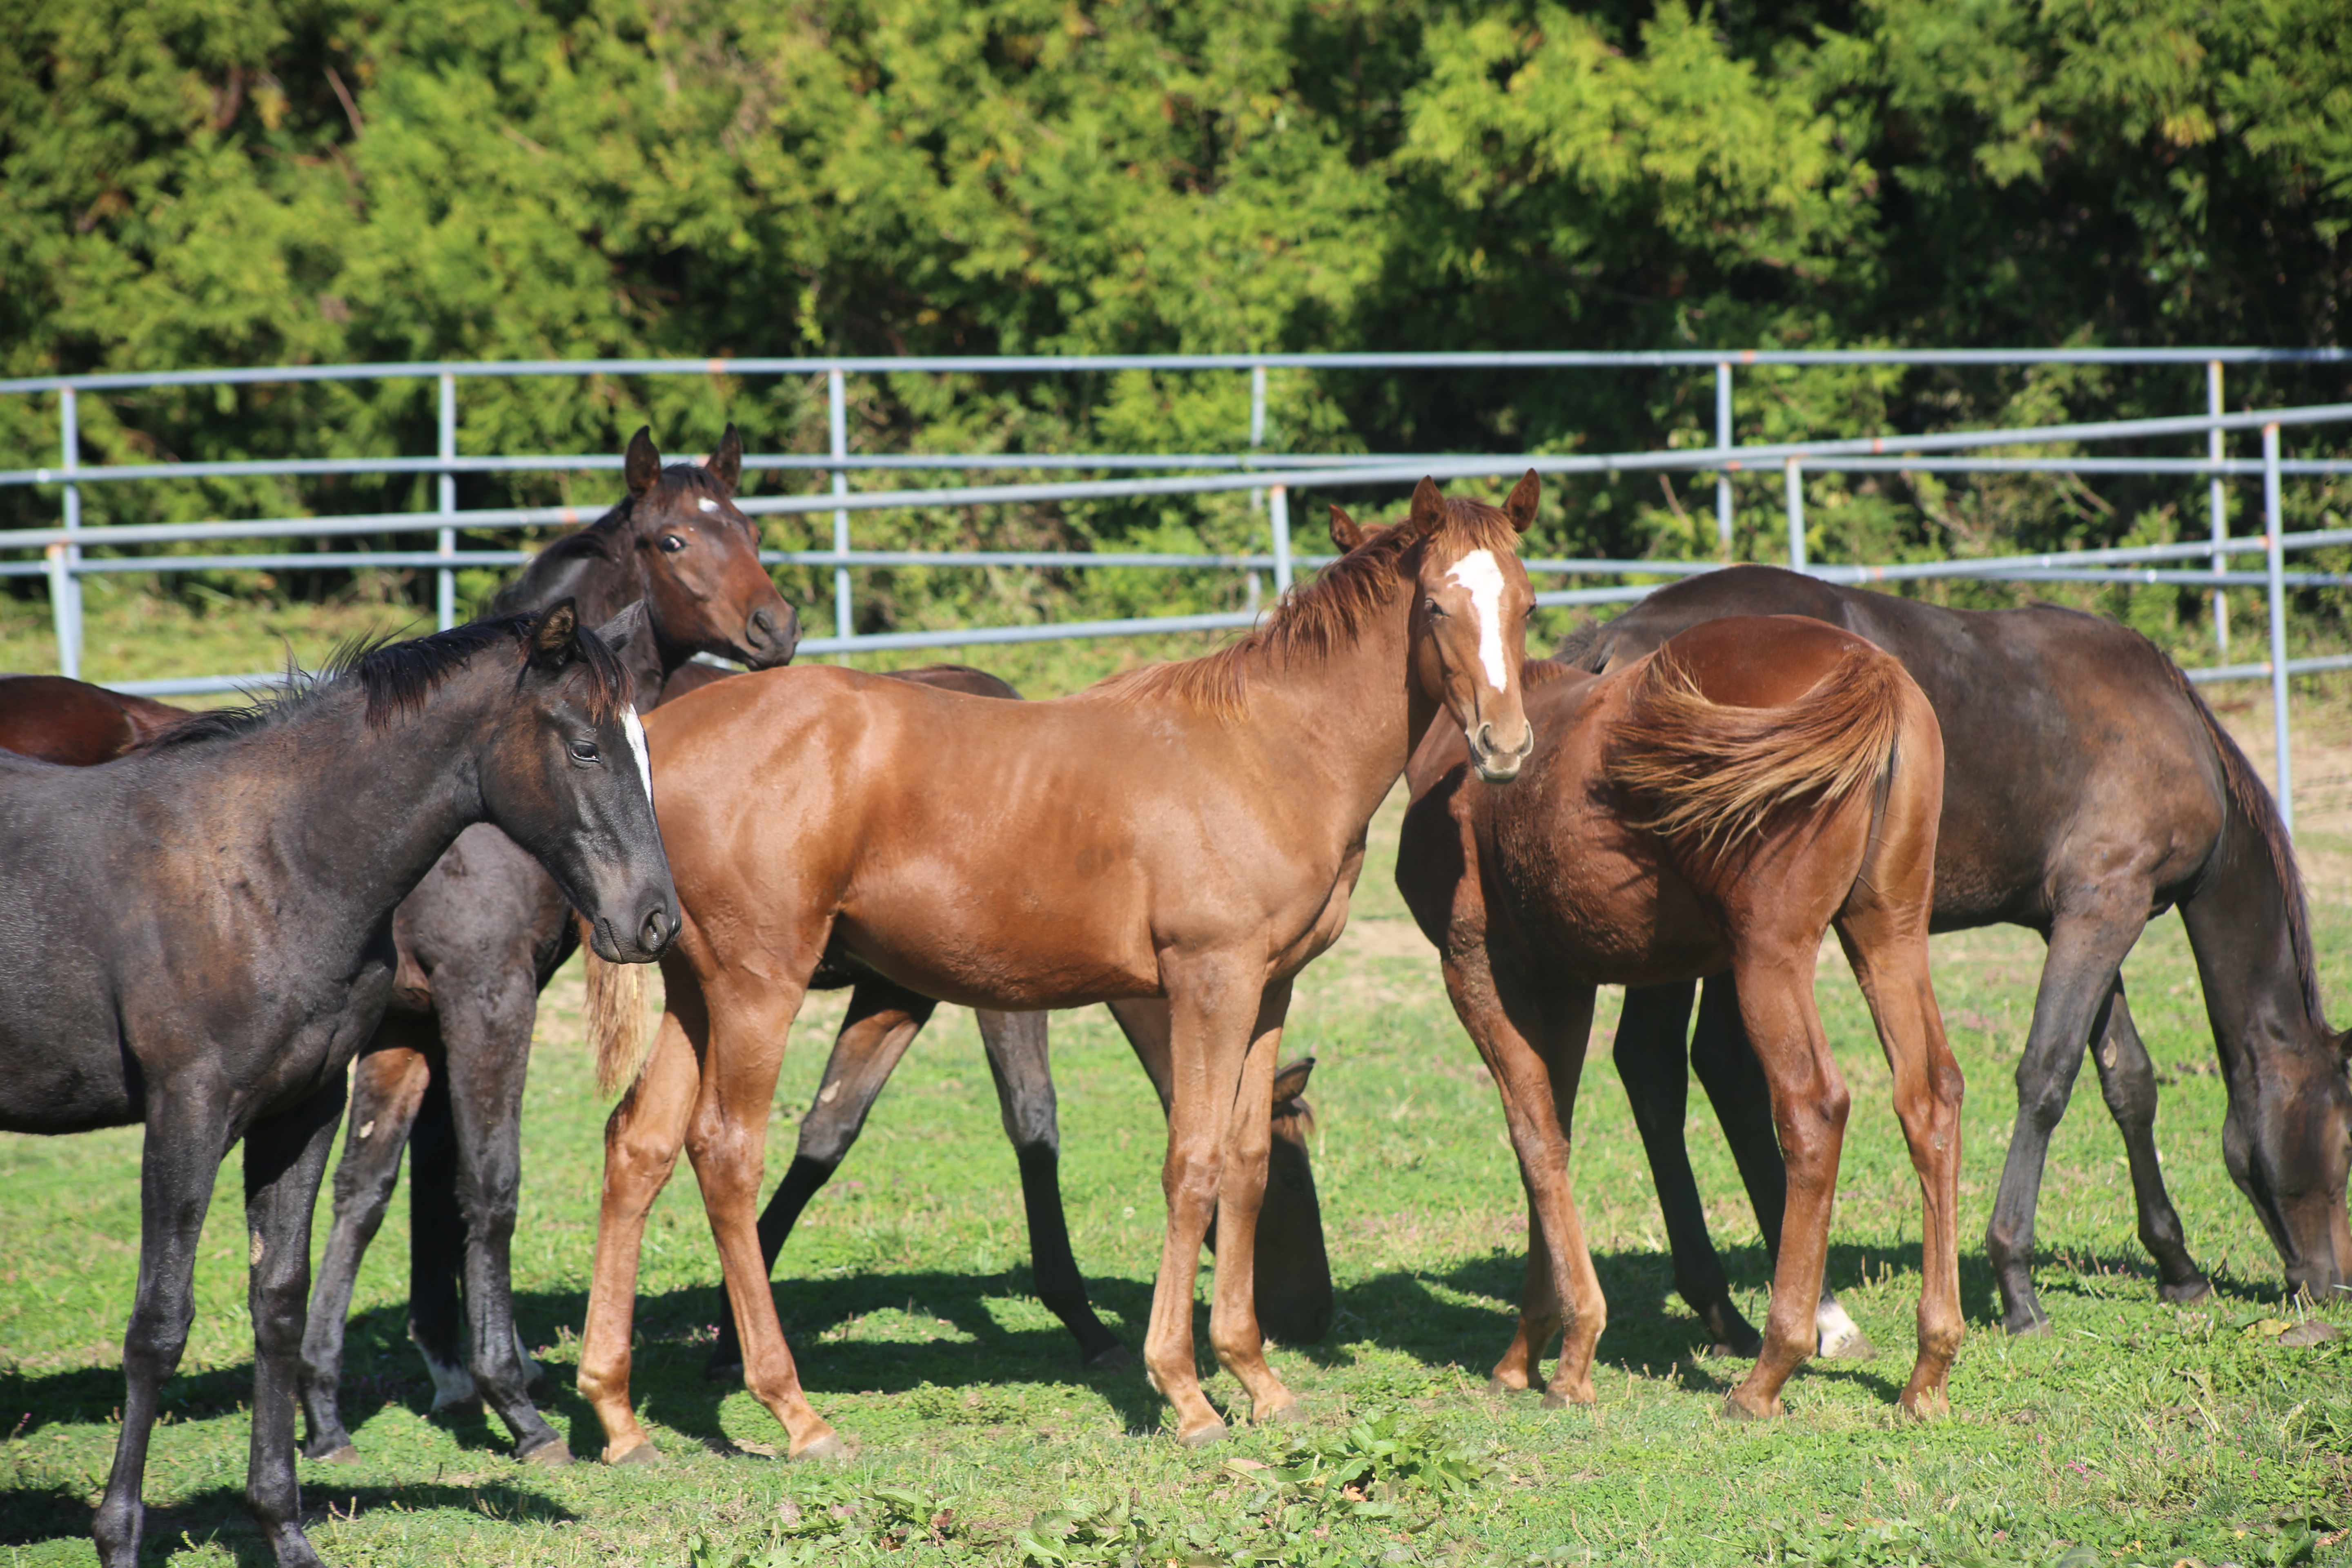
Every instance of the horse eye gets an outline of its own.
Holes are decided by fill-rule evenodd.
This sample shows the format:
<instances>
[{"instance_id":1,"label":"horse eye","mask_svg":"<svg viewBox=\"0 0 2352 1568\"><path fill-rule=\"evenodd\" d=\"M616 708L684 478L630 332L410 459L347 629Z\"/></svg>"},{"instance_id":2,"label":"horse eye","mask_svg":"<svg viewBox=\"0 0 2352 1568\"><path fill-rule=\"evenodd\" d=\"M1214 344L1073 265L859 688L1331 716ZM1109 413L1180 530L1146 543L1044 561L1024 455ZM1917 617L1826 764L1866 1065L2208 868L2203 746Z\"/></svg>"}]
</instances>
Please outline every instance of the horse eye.
<instances>
[{"instance_id":1,"label":"horse eye","mask_svg":"<svg viewBox=\"0 0 2352 1568\"><path fill-rule=\"evenodd\" d=\"M583 740L572 742L570 746L571 753L575 760L583 763L593 763L600 761L601 754L595 742Z\"/></svg>"},{"instance_id":2,"label":"horse eye","mask_svg":"<svg viewBox=\"0 0 2352 1568\"><path fill-rule=\"evenodd\" d=\"M682 536L673 533L662 536L659 542L662 550L666 552L676 552L686 548L686 542Z\"/></svg>"},{"instance_id":3,"label":"horse eye","mask_svg":"<svg viewBox=\"0 0 2352 1568\"><path fill-rule=\"evenodd\" d=\"M1444 608L1437 600L1433 597L1426 601L1426 606L1429 613L1433 617L1444 618L1446 615Z\"/></svg>"}]
</instances>

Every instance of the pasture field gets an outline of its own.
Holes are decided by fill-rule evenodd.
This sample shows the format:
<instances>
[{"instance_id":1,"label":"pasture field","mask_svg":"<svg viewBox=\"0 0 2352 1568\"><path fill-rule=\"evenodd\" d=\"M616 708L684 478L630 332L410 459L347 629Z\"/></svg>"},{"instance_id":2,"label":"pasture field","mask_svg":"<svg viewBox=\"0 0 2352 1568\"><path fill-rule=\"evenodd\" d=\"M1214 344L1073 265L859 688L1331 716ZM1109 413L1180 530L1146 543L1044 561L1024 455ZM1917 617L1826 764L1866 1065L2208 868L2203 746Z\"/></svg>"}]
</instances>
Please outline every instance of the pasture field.
<instances>
[{"instance_id":1,"label":"pasture field","mask_svg":"<svg viewBox=\"0 0 2352 1568\"><path fill-rule=\"evenodd\" d=\"M722 1300L690 1171L670 1184L647 1231L634 1391L667 1459L658 1469L522 1468L480 1413L429 1417L430 1386L404 1333L405 1215L396 1205L362 1273L345 1378L360 1465L302 1464L313 1542L340 1565L639 1562L750 1568L882 1559L1042 1564L1686 1563L2200 1564L2352 1561L2352 1338L2305 1346L2272 1250L2218 1156L2223 1094L2179 921L2154 925L2126 967L2136 1012L2166 1082L2157 1131L2193 1249L2219 1289L2192 1309L2162 1305L2135 1231L2120 1148L2088 1071L2053 1147L2041 1209L2038 1275L2053 1334L2005 1339L1980 1239L2015 1103L2010 1079L2030 1014L2039 942L2008 929L1937 938L1935 978L1969 1088L1964 1139L1962 1288L1971 1331L1952 1378L1953 1416L1922 1427L1897 1415L1917 1290L1918 1202L1869 1022L1832 943L1820 969L1822 1011L1854 1099L1832 1240L1832 1279L1882 1352L1873 1363L1811 1365L1790 1384L1785 1421L1736 1426L1717 1413L1746 1363L1715 1356L1673 1289L1654 1194L1606 1046L1616 1001L1605 996L1581 1100L1574 1173L1610 1306L1595 1409L1552 1412L1483 1391L1517 1292L1525 1220L1496 1099L1388 879L1400 803L1381 815L1348 936L1302 977L1284 1055L1315 1054L1316 1162L1339 1296L1329 1341L1273 1352L1310 1419L1191 1453L1155 1433L1163 1409L1136 1368L1082 1373L1062 1329L1031 1297L1015 1174L969 1014L944 1008L877 1107L862 1145L807 1212L779 1271L778 1300L814 1403L856 1445L849 1463L792 1468L772 1457L781 1432L745 1393L700 1375ZM68 1139L0 1138L0 1552L9 1565L88 1562L89 1510L111 1458L122 1328L136 1273L138 1130ZM236 1165L226 1165L200 1254L196 1320L149 1468L151 1561L266 1563L242 1503L251 1366ZM603 1115L582 1041L577 966L548 993L527 1113L525 1192L515 1255L520 1324L554 1385L544 1407L584 1458L601 1438L571 1384L595 1218ZM1066 1194L1076 1250L1107 1322L1139 1342L1162 1225L1157 1103L1101 1010L1055 1017ZM2296 762L2326 993L2352 1015L2352 751L2341 697L2317 692ZM1694 1091L1693 1153L1745 1312L1760 1321L1769 1272L1727 1153ZM843 1005L839 994L811 999L775 1104L769 1176L782 1173Z\"/></svg>"}]
</instances>

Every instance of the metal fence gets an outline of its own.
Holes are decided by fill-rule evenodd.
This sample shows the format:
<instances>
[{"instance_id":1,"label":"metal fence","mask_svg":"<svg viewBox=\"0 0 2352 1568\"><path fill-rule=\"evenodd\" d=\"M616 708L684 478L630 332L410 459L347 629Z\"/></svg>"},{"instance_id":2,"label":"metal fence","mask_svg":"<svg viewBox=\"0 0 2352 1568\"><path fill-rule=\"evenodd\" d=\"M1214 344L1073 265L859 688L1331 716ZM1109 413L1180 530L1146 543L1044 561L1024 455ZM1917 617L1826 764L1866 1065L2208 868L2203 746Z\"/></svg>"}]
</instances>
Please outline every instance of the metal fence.
<instances>
[{"instance_id":1,"label":"metal fence","mask_svg":"<svg viewBox=\"0 0 2352 1568\"><path fill-rule=\"evenodd\" d=\"M435 573L438 624L454 622L458 569L520 565L523 551L458 549L458 530L572 527L595 514L569 507L457 509L457 474L618 468L618 456L460 456L458 384L462 379L597 374L824 376L831 450L823 455L747 455L746 469L828 472L829 494L745 498L741 509L754 515L832 512L831 550L762 552L763 561L833 569L835 636L803 641L805 653L825 654L1246 627L1252 612L856 635L853 573L885 566L1270 571L1277 592L1329 556L1296 552L1287 515L1290 489L1406 486L1420 479L1641 471L1713 473L1719 547L1732 548L1732 476L1782 470L1790 566L1832 581L1870 584L1938 577L2212 586L2217 639L2227 653L2222 587L2262 586L2269 605L2267 659L2191 670L2200 681L2268 678L2273 690L2279 805L2292 826L2288 675L2352 667L2352 658L2286 660L2285 594L2294 587L2345 587L2352 575L2284 570L2286 552L2352 543L2352 530L2283 532L2280 487L2286 477L2352 473L2352 461L2285 458L2281 439L2286 428L2352 423L2352 403L2224 413L2226 365L2352 363L2352 350L2151 349L1063 356L842 359L609 360L306 366L0 380L0 395L56 395L61 459L57 467L0 471L0 486L57 486L59 527L0 531L0 575L47 576L61 671L80 673L82 579L100 573L418 567ZM1267 370L1288 368L1355 371L1692 369L1713 372L1717 440L1709 448L1578 455L1283 455L1265 452ZM2168 474L2207 483L2210 537L2200 542L1879 566L1816 564L1807 560L1802 479L1807 472ZM848 449L845 384L850 374L1049 374L1131 370L1248 374L1251 384L1249 449L1227 454L854 454ZM2034 364L2205 365L2206 409L2183 416L1743 446L1732 442L1736 374L1744 366L2015 366ZM437 451L431 456L83 466L79 460L79 395L134 388L430 378L438 384ZM1262 493L1269 523L1265 553L856 550L852 538L854 511L1236 492ZM84 486L208 477L434 474L437 502L434 511L85 527ZM227 540L324 540L390 533L432 534L431 550L88 556L84 550ZM1183 474L851 492L847 476L857 471L1141 473L1171 468ZM2203 436L2203 457L1968 456L1980 448ZM1723 562L1550 558L1525 563L1533 575L1670 577L1717 569ZM2225 486L2258 475L2263 483L2264 532L2231 538L2226 529ZM163 695L234 690L277 678L245 673L121 683L121 689ZM1587 605L1638 599L1654 587L1632 584L1538 593L1539 605ZM2260 460L2225 455L2231 431L2261 432ZM2258 552L2263 571L2232 571L2229 557Z\"/></svg>"}]
</instances>

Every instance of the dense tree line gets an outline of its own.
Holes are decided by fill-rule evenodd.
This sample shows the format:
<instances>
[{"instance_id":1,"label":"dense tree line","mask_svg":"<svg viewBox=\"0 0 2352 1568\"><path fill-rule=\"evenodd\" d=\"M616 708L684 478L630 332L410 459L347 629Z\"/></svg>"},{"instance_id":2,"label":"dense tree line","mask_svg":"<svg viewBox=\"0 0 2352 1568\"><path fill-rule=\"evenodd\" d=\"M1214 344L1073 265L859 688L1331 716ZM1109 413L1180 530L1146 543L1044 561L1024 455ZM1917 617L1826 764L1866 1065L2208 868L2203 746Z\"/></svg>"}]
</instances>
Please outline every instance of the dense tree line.
<instances>
[{"instance_id":1,"label":"dense tree line","mask_svg":"<svg viewBox=\"0 0 2352 1568\"><path fill-rule=\"evenodd\" d=\"M525 0L0 0L0 373L462 357L1378 349L2322 344L2336 342L2352 276L2352 10L2335 0L1878 0L1783 5L1330 0L875 0L537 4ZM1281 450L1612 449L1711 439L1712 384L1705 373L1276 376L1269 444ZM1244 377L1131 375L1059 379L889 377L856 384L855 440L865 449L1234 450L1246 441ZM2179 485L2028 480L1952 483L1816 479L1817 552L1829 559L2051 546L2202 529L2194 492ZM1748 372L1742 438L2199 409L2202 371ZM84 404L86 461L432 450L430 388L415 383L114 395ZM822 389L795 379L542 379L466 387L466 450L606 451L648 417L672 449L709 441L730 415L765 448L824 449ZM1240 500L894 519L860 529L890 538L1240 542L1255 524ZM1707 502L1648 479L1570 487L1546 513L1546 548L1613 554L1712 550ZM293 486L256 479L90 492L95 520L421 505L406 480ZM963 610L992 591L906 574L877 580L876 621ZM54 403L0 397L0 467L53 460ZM2344 395L2333 370L2235 375L2233 404ZM611 478L469 479L468 500L604 497ZM1777 495L1742 494L1743 547L1770 554ZM18 526L54 516L54 491L9 490L0 512ZM1158 592L1101 581L1090 604Z\"/></svg>"}]
</instances>

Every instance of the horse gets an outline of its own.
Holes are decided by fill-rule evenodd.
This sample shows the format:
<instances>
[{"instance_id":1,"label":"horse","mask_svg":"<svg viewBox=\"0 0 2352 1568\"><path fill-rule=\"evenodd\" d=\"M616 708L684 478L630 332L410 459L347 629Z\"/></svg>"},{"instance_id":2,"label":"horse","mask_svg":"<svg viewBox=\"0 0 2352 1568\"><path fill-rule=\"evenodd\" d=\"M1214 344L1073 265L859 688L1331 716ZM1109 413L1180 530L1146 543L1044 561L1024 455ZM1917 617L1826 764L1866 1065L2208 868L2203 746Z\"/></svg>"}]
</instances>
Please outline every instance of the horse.
<instances>
[{"instance_id":1,"label":"horse","mask_svg":"<svg viewBox=\"0 0 2352 1568\"><path fill-rule=\"evenodd\" d=\"M2318 994L2304 886L2286 832L2264 785L2179 668L2136 631L2047 604L1998 612L1956 611L1759 566L1738 566L1665 587L1612 623L1572 632L1560 655L1585 669L1618 669L1684 630L1720 616L1787 612L1831 623L1868 639L1901 661L1934 704L1948 742L1944 815L1937 842L1934 931L2011 923L2039 931L2048 944L2029 1034L2015 1073L2020 1105L1986 1238L2010 1333L2049 1331L2031 1275L2035 1209L2049 1143L2090 1041L2107 1107L2123 1135L2142 1242L2158 1264L2161 1298L2184 1303L2209 1291L2164 1184L2153 1136L2156 1076L2130 1015L2118 967L2148 921L2177 905L2195 956L2228 1096L2222 1156L2282 1258L2290 1288L2324 1300L2352 1289L2352 1230L2347 1223L2347 1166L2352 1166L2352 1040L2326 1024ZM1686 1077L1679 1055L1693 994L1688 984L1628 992L1615 1051L1656 1176L1681 1291L1724 1341L1754 1334L1732 1308L1691 1174L1682 1133ZM1690 1053L1753 1196L1780 1187L1780 1152L1760 1110L1731 977L1709 979ZM1757 1204L1768 1246L1779 1231L1777 1213Z\"/></svg>"},{"instance_id":2,"label":"horse","mask_svg":"<svg viewBox=\"0 0 2352 1568\"><path fill-rule=\"evenodd\" d=\"M394 925L399 962L393 1005L355 1064L345 1144L333 1180L333 1211L303 1341L300 1384L310 1457L352 1462L358 1456L338 1401L345 1331L358 1268L391 1203L404 1149L412 1144L410 1331L434 1383L436 1411L483 1398L513 1435L518 1458L549 1466L569 1462L571 1451L538 1411L529 1391L538 1373L513 1324L509 1256L520 1182L520 1121L539 992L576 945L574 921L561 888L509 837L487 823L468 829L402 905ZM596 522L553 541L493 603L493 614L520 613L572 597L593 620L643 602L653 657L630 659L634 700L641 710L657 703L664 684L703 651L763 668L790 661L799 637L798 620L758 561L756 528L732 502L740 475L741 441L731 424L705 464L664 464L646 427L634 434L624 455L625 497Z\"/></svg>"},{"instance_id":3,"label":"horse","mask_svg":"<svg viewBox=\"0 0 2352 1568\"><path fill-rule=\"evenodd\" d=\"M1439 948L1448 994L1496 1084L1529 1202L1528 1252L1518 1329L1492 1377L1495 1390L1529 1388L1553 1334L1566 1332L1544 1404L1594 1403L1591 1366L1606 1313L1567 1172L1574 1101L1600 984L1653 984L1730 970L1769 1090L1769 1115L1788 1156L1787 1208L1761 1354L1725 1406L1734 1416L1778 1415L1781 1385L1813 1348L1813 1322L1849 1097L1825 1038L1813 997L1815 958L1826 928L1835 929L1869 1005L1894 1078L1894 1100L1923 1193L1923 1274L1916 1359L1900 1404L1918 1416L1948 1410L1947 1373L1962 1338L1956 1230L1962 1080L1946 1041L1927 969L1927 923L1944 752L1932 710L1898 662L1855 636L1791 616L1711 621L1606 677L1531 671L1526 708L1539 741L1509 789L1477 784L1451 731L1433 730L1412 758L1395 879L1423 932Z\"/></svg>"},{"instance_id":4,"label":"horse","mask_svg":"<svg viewBox=\"0 0 2352 1568\"><path fill-rule=\"evenodd\" d=\"M770 1274L803 1209L839 1168L892 1072L938 1004L831 952L809 981L812 991L855 987L819 1088L800 1126L794 1157L757 1222L761 1253ZM1046 1015L979 1009L975 1017L1020 1176L1037 1296L1076 1341L1082 1365L1097 1369L1123 1363L1129 1352L1096 1315L1071 1250L1059 1184L1057 1107L1049 1065ZM1305 1095L1315 1060L1308 1057L1278 1068L1272 1091L1269 1177L1255 1244L1255 1303L1260 1323L1280 1342L1318 1341L1328 1331L1333 1307L1332 1289L1307 1141L1314 1122ZM1108 1004L1168 1111L1171 1100L1164 1016L1145 1000L1122 1000ZM975 696L1018 700L1021 694L1009 683L970 667L941 665L892 673L896 678ZM723 1314L705 1375L730 1381L743 1374L740 1335L730 1311ZM667 700L728 676L708 665L688 665L663 688ZM597 1005L642 1008L633 996Z\"/></svg>"},{"instance_id":5,"label":"horse","mask_svg":"<svg viewBox=\"0 0 2352 1568\"><path fill-rule=\"evenodd\" d=\"M1348 552L1235 645L1201 660L1145 668L1053 702L987 700L834 668L764 672L719 682L656 712L648 739L685 910L679 947L665 961L666 1008L649 1049L627 1051L625 1031L595 1029L603 1081L627 1088L608 1122L602 1209L577 1383L604 1426L607 1463L656 1458L627 1396L634 1295L645 1217L684 1147L693 1160L745 1352L746 1385L784 1426L794 1458L840 1453L842 1443L805 1398L777 1319L754 1221L769 1107L789 1026L829 948L920 995L1014 1013L1134 997L1165 999L1172 1093L1163 1184L1170 1210L1143 1353L1148 1376L1174 1407L1178 1438L1203 1444L1228 1428L1201 1391L1192 1334L1192 1285L1213 1204L1221 1231L1210 1338L1263 1421L1295 1415L1298 1403L1267 1364L1253 1300L1255 1228L1267 1175L1275 1063L1294 975L1339 935L1373 815L1439 711L1463 729L1482 773L1508 779L1532 744L1519 702L1519 641L1532 597L1515 544L1535 512L1538 482L1530 471L1499 510L1418 487L1404 521L1366 535L1334 510Z\"/></svg>"},{"instance_id":6,"label":"horse","mask_svg":"<svg viewBox=\"0 0 2352 1568\"><path fill-rule=\"evenodd\" d=\"M189 717L185 710L64 677L39 675L0 675L0 751L65 765L87 767L113 758Z\"/></svg>"},{"instance_id":7,"label":"horse","mask_svg":"<svg viewBox=\"0 0 2352 1568\"><path fill-rule=\"evenodd\" d=\"M123 1352L127 1388L115 1458L93 1525L101 1563L130 1568L140 1553L142 1474L161 1388L179 1362L192 1316L194 1252L224 1152L243 1140L256 1373L247 1500L279 1564L305 1568L320 1561L302 1532L294 1458L294 1381L309 1272L310 1216L343 1098L345 1069L391 997L394 910L470 822L493 821L530 851L592 921L593 947L610 962L649 962L675 937L677 911L644 770L641 734L616 661L568 601L540 614L487 619L413 642L355 647L318 680L256 709L194 715L134 754L86 769L0 755L0 867L13 893L0 932L9 984L0 992L0 1130L56 1134L143 1121L141 1268Z\"/></svg>"}]
</instances>

